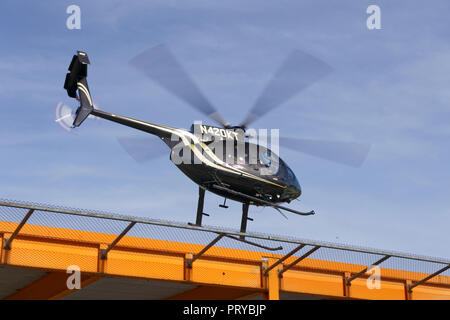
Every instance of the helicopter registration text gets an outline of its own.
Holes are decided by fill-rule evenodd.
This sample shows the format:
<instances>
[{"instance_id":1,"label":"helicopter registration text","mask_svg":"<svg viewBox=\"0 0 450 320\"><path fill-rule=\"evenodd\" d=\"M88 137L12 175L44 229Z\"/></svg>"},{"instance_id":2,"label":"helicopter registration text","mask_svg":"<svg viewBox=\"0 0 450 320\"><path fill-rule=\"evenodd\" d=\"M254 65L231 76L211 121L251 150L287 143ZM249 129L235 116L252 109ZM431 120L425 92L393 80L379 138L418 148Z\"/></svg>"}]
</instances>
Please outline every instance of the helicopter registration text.
<instances>
[{"instance_id":1,"label":"helicopter registration text","mask_svg":"<svg viewBox=\"0 0 450 320\"><path fill-rule=\"evenodd\" d=\"M202 136L204 134L209 134L221 137L228 139L239 141L238 136L239 136L238 132L231 130L215 127L214 127L202 125L200 127Z\"/></svg>"}]
</instances>

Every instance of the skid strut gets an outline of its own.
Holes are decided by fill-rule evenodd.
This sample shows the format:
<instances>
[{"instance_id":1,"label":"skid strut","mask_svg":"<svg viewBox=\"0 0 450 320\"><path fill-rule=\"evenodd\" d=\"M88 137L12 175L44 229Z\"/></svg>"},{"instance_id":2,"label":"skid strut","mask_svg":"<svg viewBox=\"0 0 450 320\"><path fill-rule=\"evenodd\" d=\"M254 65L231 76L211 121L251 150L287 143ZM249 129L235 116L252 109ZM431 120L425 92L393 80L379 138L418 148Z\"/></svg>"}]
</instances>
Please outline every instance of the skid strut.
<instances>
[{"instance_id":1,"label":"skid strut","mask_svg":"<svg viewBox=\"0 0 450 320\"><path fill-rule=\"evenodd\" d=\"M254 220L248 217L249 203L243 203L242 208L242 218L240 232L245 234L247 226L247 222L248 220L252 221ZM243 240L245 239L245 236L240 236L240 239Z\"/></svg>"},{"instance_id":2,"label":"skid strut","mask_svg":"<svg viewBox=\"0 0 450 320\"><path fill-rule=\"evenodd\" d=\"M195 225L200 226L202 225L202 221L203 215L209 216L209 215L203 212L204 204L205 191L203 188L199 187L199 195L197 211L196 221Z\"/></svg>"}]
</instances>

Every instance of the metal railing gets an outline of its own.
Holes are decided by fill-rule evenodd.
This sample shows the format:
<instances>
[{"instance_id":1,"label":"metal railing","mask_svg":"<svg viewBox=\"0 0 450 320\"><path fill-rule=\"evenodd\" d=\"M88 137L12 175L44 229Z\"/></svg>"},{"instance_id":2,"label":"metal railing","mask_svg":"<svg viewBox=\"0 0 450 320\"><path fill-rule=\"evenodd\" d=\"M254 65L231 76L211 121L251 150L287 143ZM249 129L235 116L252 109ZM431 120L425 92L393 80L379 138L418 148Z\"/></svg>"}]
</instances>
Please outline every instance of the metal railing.
<instances>
[{"instance_id":1,"label":"metal railing","mask_svg":"<svg viewBox=\"0 0 450 320\"><path fill-rule=\"evenodd\" d=\"M391 261L389 268L401 270L411 269L411 263L414 265L410 271L419 272L426 275L407 286L410 292L416 287L423 284L432 279L449 271L450 267L450 259L426 257L390 251L364 248L353 246L301 239L297 239L272 235L253 233L244 233L233 230L211 227L202 227L194 225L142 218L106 213L13 201L1 200L0 205L0 221L6 221L18 223L17 227L10 237L3 244L4 250L10 250L14 240L26 224L32 225L55 226L55 216L47 216L51 214L57 214L59 219L59 227L62 223L76 230L106 229L102 232L111 233L106 222L116 223L113 228L117 237L101 254L101 259L107 259L107 255L125 235L134 232L134 236L145 238L167 238L172 239L184 234L178 230L194 233L187 236L192 243L204 245L203 249L194 255L187 265L192 268L192 263L203 255L206 251L220 242L223 247L223 239L232 240L232 244L228 243L228 248L237 245L250 247L257 250L270 251L278 251L282 257L264 270L264 275L291 257L297 257L290 265L284 265L278 272L280 279L286 271L301 263L305 258L314 256L314 259L347 263L353 263L346 253L354 254L353 260L369 262L361 264L370 266L379 265ZM366 268L346 278L346 283L349 287L352 281L366 273L369 268ZM445 277L443 285L450 285L450 277ZM152 230L145 229L135 230L139 227L152 226ZM82 217L83 221L74 221L75 216ZM96 226L93 220L98 221L99 218L101 223ZM178 229L176 237L173 231ZM61 215L65 216L61 221ZM116 224L120 222L120 227Z\"/></svg>"}]
</instances>

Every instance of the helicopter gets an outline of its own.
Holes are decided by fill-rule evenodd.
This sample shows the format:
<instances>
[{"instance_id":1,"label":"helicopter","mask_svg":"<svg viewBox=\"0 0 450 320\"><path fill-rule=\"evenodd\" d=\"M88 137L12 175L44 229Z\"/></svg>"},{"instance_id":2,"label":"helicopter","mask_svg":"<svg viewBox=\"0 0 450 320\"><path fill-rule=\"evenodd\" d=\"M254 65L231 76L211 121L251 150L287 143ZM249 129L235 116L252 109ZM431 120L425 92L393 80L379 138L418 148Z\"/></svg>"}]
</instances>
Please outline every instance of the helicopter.
<instances>
[{"instance_id":1,"label":"helicopter","mask_svg":"<svg viewBox=\"0 0 450 320\"><path fill-rule=\"evenodd\" d=\"M73 56L66 75L64 87L69 97L79 100L80 104L75 113L72 128L78 127L90 116L101 118L145 132L160 138L170 148L170 160L189 178L199 186L196 221L193 225L202 226L202 218L209 215L204 212L204 200L206 190L224 198L224 203L218 206L226 209L226 199L242 202L242 215L240 232L245 233L247 228L248 214L250 205L270 207L274 208L287 218L282 211L286 211L299 215L306 216L315 214L314 210L303 212L282 205L300 197L302 190L296 176L289 166L274 152L270 148L258 143L251 142L252 135L247 133L249 125L271 110L288 100L292 96L328 74L332 70L326 63L304 52L298 50L291 53L276 73L243 122L237 126L233 126L225 120L202 93L165 45L159 45L141 53L130 61L130 64L164 88L189 104L216 122L220 126L213 126L195 123L187 130L143 121L101 110L94 106L87 80L87 70L90 63L87 53L80 50ZM302 151L323 158L356 167L361 165L368 153L369 146L363 143L285 138L280 138L280 142L289 148Z\"/></svg>"}]
</instances>

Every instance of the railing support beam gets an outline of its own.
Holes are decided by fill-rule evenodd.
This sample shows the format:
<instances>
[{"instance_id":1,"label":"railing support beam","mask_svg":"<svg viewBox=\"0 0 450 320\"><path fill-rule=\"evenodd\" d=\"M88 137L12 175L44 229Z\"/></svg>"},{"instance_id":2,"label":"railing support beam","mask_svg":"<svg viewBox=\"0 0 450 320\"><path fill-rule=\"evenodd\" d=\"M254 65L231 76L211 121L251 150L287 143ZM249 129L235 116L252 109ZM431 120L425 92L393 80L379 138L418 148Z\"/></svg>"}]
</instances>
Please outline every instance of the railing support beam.
<instances>
[{"instance_id":1,"label":"railing support beam","mask_svg":"<svg viewBox=\"0 0 450 320\"><path fill-rule=\"evenodd\" d=\"M347 286L350 286L352 281L357 278L364 274L368 271L369 268L367 266L366 268L354 275L346 278L346 282ZM392 256L387 255L385 256L374 263L373 262L372 266L376 266L380 264L390 258Z\"/></svg>"},{"instance_id":2,"label":"railing support beam","mask_svg":"<svg viewBox=\"0 0 450 320\"><path fill-rule=\"evenodd\" d=\"M110 250L114 248L114 247L125 235L136 223L134 221L130 223L122 232L107 248L100 251L101 253L101 258L102 260L106 260L107 258L107 256Z\"/></svg>"},{"instance_id":3,"label":"railing support beam","mask_svg":"<svg viewBox=\"0 0 450 320\"><path fill-rule=\"evenodd\" d=\"M225 236L225 234L224 233L220 233L219 235L206 246L198 253L191 258L193 259L186 259L186 267L190 269L192 268L192 266L193 262L202 256L206 251L217 243L221 238Z\"/></svg>"},{"instance_id":4,"label":"railing support beam","mask_svg":"<svg viewBox=\"0 0 450 320\"><path fill-rule=\"evenodd\" d=\"M278 274L279 278L282 278L284 272L285 272L290 269L304 259L316 251L320 248L320 246L316 246L310 250L300 257L290 264L286 266L281 270L280 270Z\"/></svg>"},{"instance_id":5,"label":"railing support beam","mask_svg":"<svg viewBox=\"0 0 450 320\"><path fill-rule=\"evenodd\" d=\"M274 263L265 270L264 275L264 276L268 276L269 272L270 271L277 266L282 263L287 259L300 250L306 246L303 244L301 244L283 257Z\"/></svg>"},{"instance_id":6,"label":"railing support beam","mask_svg":"<svg viewBox=\"0 0 450 320\"><path fill-rule=\"evenodd\" d=\"M12 242L30 217L33 214L34 210L35 209L30 209L17 227L9 239L7 239L5 244L4 247L5 250L11 250L11 244Z\"/></svg>"},{"instance_id":7,"label":"railing support beam","mask_svg":"<svg viewBox=\"0 0 450 320\"><path fill-rule=\"evenodd\" d=\"M445 267L439 270L423 279L419 281L412 284L409 284L407 285L409 294L410 293L412 293L412 289L424 283L434 277L444 272L449 269L450 269L450 264Z\"/></svg>"}]
</instances>

